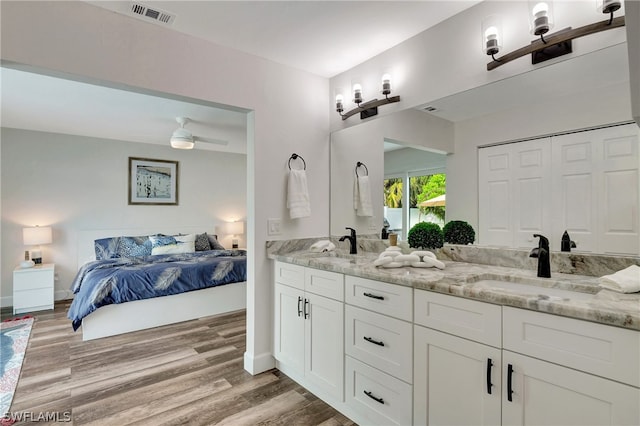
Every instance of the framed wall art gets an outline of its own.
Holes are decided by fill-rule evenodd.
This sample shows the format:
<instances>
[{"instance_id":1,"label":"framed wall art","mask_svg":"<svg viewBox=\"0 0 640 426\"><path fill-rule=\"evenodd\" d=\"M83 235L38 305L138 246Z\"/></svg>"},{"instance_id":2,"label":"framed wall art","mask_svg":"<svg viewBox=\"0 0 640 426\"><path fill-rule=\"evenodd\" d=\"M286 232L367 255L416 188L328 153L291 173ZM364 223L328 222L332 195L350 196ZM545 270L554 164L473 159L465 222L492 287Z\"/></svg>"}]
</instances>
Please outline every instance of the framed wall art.
<instances>
[{"instance_id":1,"label":"framed wall art","mask_svg":"<svg viewBox=\"0 0 640 426\"><path fill-rule=\"evenodd\" d=\"M133 157L129 157L129 195L128 199L129 205L178 205L178 187L179 165L178 161L172 161L142 158Z\"/></svg>"}]
</instances>

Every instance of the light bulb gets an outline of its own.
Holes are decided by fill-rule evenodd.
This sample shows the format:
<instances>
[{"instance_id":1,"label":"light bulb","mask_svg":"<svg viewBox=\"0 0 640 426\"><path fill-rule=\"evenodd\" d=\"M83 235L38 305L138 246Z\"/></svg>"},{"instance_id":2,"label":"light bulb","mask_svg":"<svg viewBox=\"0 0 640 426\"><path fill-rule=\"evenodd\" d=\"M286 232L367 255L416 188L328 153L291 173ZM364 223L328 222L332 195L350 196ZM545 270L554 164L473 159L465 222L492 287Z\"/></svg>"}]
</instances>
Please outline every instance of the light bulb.
<instances>
[{"instance_id":1,"label":"light bulb","mask_svg":"<svg viewBox=\"0 0 640 426\"><path fill-rule=\"evenodd\" d=\"M387 95L391 93L391 86L390 81L391 83L391 78L390 74L386 73L382 76L382 94Z\"/></svg>"}]
</instances>

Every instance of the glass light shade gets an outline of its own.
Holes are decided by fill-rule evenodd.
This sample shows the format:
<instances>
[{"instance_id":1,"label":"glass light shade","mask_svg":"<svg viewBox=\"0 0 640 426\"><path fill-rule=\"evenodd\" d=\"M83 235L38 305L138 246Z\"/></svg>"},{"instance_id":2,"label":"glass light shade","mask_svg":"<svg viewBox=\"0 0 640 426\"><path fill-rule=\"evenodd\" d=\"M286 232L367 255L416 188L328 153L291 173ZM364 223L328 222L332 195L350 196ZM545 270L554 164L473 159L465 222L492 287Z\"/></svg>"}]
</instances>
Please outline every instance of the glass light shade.
<instances>
[{"instance_id":1,"label":"glass light shade","mask_svg":"<svg viewBox=\"0 0 640 426\"><path fill-rule=\"evenodd\" d=\"M391 93L391 78L390 74L386 73L381 77L382 83L382 94L387 95Z\"/></svg>"},{"instance_id":2,"label":"glass light shade","mask_svg":"<svg viewBox=\"0 0 640 426\"><path fill-rule=\"evenodd\" d=\"M552 29L554 24L553 19L553 4L551 0L542 1L537 0L527 2L531 13L530 28L531 35L544 35Z\"/></svg>"},{"instance_id":3,"label":"glass light shade","mask_svg":"<svg viewBox=\"0 0 640 426\"><path fill-rule=\"evenodd\" d=\"M336 111L341 112L344 110L343 105L343 99L344 99L342 94L337 94L335 99L336 105Z\"/></svg>"},{"instance_id":4,"label":"glass light shade","mask_svg":"<svg viewBox=\"0 0 640 426\"><path fill-rule=\"evenodd\" d=\"M362 94L362 86L358 83L357 83L353 85L354 102L359 104L360 103L363 101Z\"/></svg>"},{"instance_id":5,"label":"glass light shade","mask_svg":"<svg viewBox=\"0 0 640 426\"><path fill-rule=\"evenodd\" d=\"M235 222L227 222L225 226L225 229L228 235L240 235L242 234L244 229L242 221L237 221Z\"/></svg>"},{"instance_id":6,"label":"glass light shade","mask_svg":"<svg viewBox=\"0 0 640 426\"><path fill-rule=\"evenodd\" d=\"M482 49L483 52L488 55L495 55L500 51L503 45L502 28L502 23L500 17L493 15L483 19L481 27Z\"/></svg>"},{"instance_id":7,"label":"glass light shade","mask_svg":"<svg viewBox=\"0 0 640 426\"><path fill-rule=\"evenodd\" d=\"M619 0L597 0L596 2L597 6L597 10L603 13L607 14L612 13L616 11L621 8L621 1Z\"/></svg>"},{"instance_id":8,"label":"glass light shade","mask_svg":"<svg viewBox=\"0 0 640 426\"><path fill-rule=\"evenodd\" d=\"M29 246L35 246L43 244L48 244L52 243L52 227L41 227L37 226L33 227L23 228L23 241L24 245Z\"/></svg>"}]
</instances>

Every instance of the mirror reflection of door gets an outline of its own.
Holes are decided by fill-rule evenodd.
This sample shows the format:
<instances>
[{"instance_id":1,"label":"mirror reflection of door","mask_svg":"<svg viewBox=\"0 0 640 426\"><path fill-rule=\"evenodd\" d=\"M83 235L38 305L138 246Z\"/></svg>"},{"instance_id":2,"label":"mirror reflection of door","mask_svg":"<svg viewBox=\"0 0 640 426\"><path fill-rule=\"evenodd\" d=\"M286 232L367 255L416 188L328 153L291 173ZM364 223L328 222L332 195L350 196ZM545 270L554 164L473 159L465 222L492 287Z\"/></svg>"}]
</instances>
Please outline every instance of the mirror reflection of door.
<instances>
[{"instance_id":1,"label":"mirror reflection of door","mask_svg":"<svg viewBox=\"0 0 640 426\"><path fill-rule=\"evenodd\" d=\"M408 232L414 225L420 222L433 222L442 227L445 223L446 201L446 177L445 173L446 161L446 155L393 142L385 141L385 147L383 192L385 225L389 225L388 230L397 234L400 240L406 240Z\"/></svg>"}]
</instances>

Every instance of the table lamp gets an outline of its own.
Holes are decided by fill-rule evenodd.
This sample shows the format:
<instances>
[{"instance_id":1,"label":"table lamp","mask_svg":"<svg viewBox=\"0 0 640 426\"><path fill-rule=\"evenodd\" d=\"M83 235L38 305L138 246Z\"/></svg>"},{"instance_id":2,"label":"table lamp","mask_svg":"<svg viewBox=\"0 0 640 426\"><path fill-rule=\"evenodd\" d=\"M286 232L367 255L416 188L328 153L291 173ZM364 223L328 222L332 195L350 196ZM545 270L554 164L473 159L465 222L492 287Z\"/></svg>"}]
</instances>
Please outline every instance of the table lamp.
<instances>
[{"instance_id":1,"label":"table lamp","mask_svg":"<svg viewBox=\"0 0 640 426\"><path fill-rule=\"evenodd\" d=\"M40 245L52 243L52 231L51 227L42 227L36 226L34 227L23 228L23 242L25 246L30 246L34 247L29 252L30 261L27 257L25 254L25 261L21 262L21 267L26 268L42 263L42 255Z\"/></svg>"},{"instance_id":2,"label":"table lamp","mask_svg":"<svg viewBox=\"0 0 640 426\"><path fill-rule=\"evenodd\" d=\"M226 225L226 229L227 233L231 235L232 237L243 234L243 222L239 221L236 222L227 222ZM234 238L232 240L232 248L236 249L237 247L238 249L238 239Z\"/></svg>"}]
</instances>

